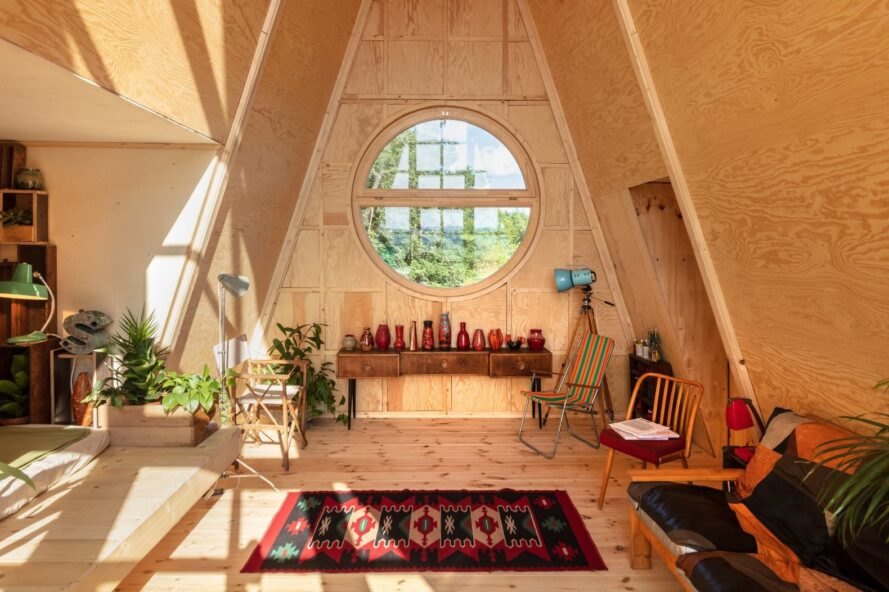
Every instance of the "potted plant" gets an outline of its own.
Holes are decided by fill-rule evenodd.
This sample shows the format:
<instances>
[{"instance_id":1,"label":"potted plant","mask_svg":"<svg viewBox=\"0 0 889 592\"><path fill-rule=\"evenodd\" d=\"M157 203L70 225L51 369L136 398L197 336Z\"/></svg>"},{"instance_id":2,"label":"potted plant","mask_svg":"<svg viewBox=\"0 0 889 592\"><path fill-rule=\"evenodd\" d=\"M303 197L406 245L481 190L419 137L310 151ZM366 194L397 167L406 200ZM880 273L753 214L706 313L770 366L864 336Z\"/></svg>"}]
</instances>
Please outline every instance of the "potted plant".
<instances>
[{"instance_id":1,"label":"potted plant","mask_svg":"<svg viewBox=\"0 0 889 592\"><path fill-rule=\"evenodd\" d=\"M0 425L13 425L29 423L29 393L28 360L27 353L13 354L11 360L10 373L11 379L0 380Z\"/></svg>"},{"instance_id":2,"label":"potted plant","mask_svg":"<svg viewBox=\"0 0 889 592\"><path fill-rule=\"evenodd\" d=\"M836 519L836 529L843 544L848 546L866 530L874 531L885 543L889 543L889 464L889 414L878 412L869 417L862 415L841 417L846 420L856 423L870 433L842 438L826 442L819 450L819 462L823 465L834 462L839 471L829 480L820 500ZM875 388L889 393L889 379L876 383ZM855 470L850 474L844 472Z\"/></svg>"},{"instance_id":3,"label":"potted plant","mask_svg":"<svg viewBox=\"0 0 889 592\"><path fill-rule=\"evenodd\" d=\"M305 360L307 364L307 376L302 376L301 371L290 376L290 384L303 385L306 391L308 420L321 416L326 412L334 416L337 422L346 423L348 419L344 413L337 413L337 406L345 404L345 397L341 396L338 403L335 396L336 384L332 374L332 362L322 362L317 368L310 356L320 352L324 343L322 336L322 324L317 323L305 324L294 327L286 327L279 323L277 327L284 337L273 339L269 354L277 355L283 360Z\"/></svg>"},{"instance_id":4,"label":"potted plant","mask_svg":"<svg viewBox=\"0 0 889 592\"><path fill-rule=\"evenodd\" d=\"M197 444L205 438L213 428L210 419L220 387L218 381L209 376L209 369L205 368L203 374L195 375L174 373L166 369L165 360L168 350L158 343L158 327L153 314L146 315L144 309L137 316L127 309L120 323L120 329L112 338L109 348L111 355L110 376L99 382L86 400L100 409L100 423L110 428L113 446L188 446Z\"/></svg>"}]
</instances>

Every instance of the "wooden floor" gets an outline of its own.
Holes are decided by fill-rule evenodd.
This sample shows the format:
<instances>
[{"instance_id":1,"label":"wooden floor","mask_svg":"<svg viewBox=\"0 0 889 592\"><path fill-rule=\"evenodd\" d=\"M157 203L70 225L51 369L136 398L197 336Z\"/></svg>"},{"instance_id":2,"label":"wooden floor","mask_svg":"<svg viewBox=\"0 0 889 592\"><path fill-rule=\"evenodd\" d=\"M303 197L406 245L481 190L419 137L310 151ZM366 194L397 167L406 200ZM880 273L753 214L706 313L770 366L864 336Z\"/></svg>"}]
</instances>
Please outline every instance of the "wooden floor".
<instances>
[{"instance_id":1,"label":"wooden floor","mask_svg":"<svg viewBox=\"0 0 889 592\"><path fill-rule=\"evenodd\" d=\"M170 533L125 579L119 590L153 590L198 591L223 590L388 591L540 591L599 590L672 591L680 589L663 565L655 558L652 570L633 571L629 568L626 547L628 540L628 510L625 491L625 470L637 465L618 454L604 511L595 509L605 451L593 450L568 437L562 439L556 459L549 461L530 452L516 440L517 420L445 419L425 420L358 419L350 431L329 421L320 421L308 431L310 445L291 464L290 474L281 472L277 446L244 446L244 458L274 481L283 492L276 493L256 479L240 480L240 487L198 503ZM240 569L283 500L284 491L305 489L504 488L566 489L578 507L608 567L608 572L331 574L239 574ZM698 452L691 465L714 466L714 459ZM533 436L552 437L551 427Z\"/></svg>"}]
</instances>

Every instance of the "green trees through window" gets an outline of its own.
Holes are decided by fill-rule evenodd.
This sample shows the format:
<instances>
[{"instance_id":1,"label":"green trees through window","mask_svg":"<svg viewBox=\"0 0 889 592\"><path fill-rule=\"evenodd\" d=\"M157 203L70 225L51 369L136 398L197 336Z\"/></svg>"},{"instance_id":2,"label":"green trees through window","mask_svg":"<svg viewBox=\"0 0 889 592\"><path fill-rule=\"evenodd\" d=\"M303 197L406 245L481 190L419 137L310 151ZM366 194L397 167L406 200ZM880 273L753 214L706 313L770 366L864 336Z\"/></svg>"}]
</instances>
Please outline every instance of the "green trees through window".
<instances>
[{"instance_id":1,"label":"green trees through window","mask_svg":"<svg viewBox=\"0 0 889 592\"><path fill-rule=\"evenodd\" d=\"M509 148L490 132L467 121L439 118L419 122L392 137L374 157L362 190L358 188L354 207L369 243L386 266L410 282L431 288L461 288L482 282L502 269L515 255L526 238L537 196L527 189L523 171Z\"/></svg>"},{"instance_id":2,"label":"green trees through window","mask_svg":"<svg viewBox=\"0 0 889 592\"><path fill-rule=\"evenodd\" d=\"M385 207L365 207L361 209L362 222L371 243L384 262L405 278L425 286L449 288L462 287L479 282L499 270L514 254L523 240L529 222L530 208L490 207L473 207L455 208Z\"/></svg>"}]
</instances>

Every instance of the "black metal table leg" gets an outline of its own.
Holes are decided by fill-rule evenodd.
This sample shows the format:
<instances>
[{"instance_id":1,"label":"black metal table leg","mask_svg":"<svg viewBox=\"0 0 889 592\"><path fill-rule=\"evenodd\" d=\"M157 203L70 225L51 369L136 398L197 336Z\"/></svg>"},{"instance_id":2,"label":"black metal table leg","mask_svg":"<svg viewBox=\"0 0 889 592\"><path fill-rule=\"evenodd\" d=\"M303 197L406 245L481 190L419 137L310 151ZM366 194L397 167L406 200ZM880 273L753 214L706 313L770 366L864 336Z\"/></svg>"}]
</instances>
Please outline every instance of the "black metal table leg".
<instances>
[{"instance_id":1,"label":"black metal table leg","mask_svg":"<svg viewBox=\"0 0 889 592\"><path fill-rule=\"evenodd\" d=\"M532 417L536 416L538 419L538 426L541 430L543 426L542 417L543 419L543 411L542 402L534 401L532 405ZM532 378L531 387L531 392L541 392L541 378L536 376Z\"/></svg>"},{"instance_id":2,"label":"black metal table leg","mask_svg":"<svg viewBox=\"0 0 889 592\"><path fill-rule=\"evenodd\" d=\"M355 417L356 384L356 379L352 378L348 379L347 414L347 429L351 429L352 418Z\"/></svg>"}]
</instances>

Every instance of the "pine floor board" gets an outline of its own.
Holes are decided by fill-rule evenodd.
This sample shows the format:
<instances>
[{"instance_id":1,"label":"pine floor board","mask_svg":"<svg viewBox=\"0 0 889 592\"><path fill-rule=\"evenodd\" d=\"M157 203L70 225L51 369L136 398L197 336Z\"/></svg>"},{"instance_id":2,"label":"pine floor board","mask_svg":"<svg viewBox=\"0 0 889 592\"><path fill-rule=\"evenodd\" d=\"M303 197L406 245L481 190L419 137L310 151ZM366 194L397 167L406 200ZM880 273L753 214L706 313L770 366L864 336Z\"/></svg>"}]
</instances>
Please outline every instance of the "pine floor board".
<instances>
[{"instance_id":1,"label":"pine floor board","mask_svg":"<svg viewBox=\"0 0 889 592\"><path fill-rule=\"evenodd\" d=\"M593 450L564 435L556 458L549 461L530 452L516 440L517 420L511 419L357 419L351 431L323 419L309 429L309 447L292 456L290 473L282 472L276 445L245 445L243 457L283 490L278 494L256 479L227 480L224 494L199 502L129 575L117 589L124 591L299 590L314 592L349 592L542 591L619 590L652 592L681 590L662 563L655 557L652 570L630 570L627 549L629 531L626 495L626 470L641 466L618 454L603 512L595 508L606 450ZM608 572L328 574L239 574L239 570L264 532L288 490L502 488L568 490L608 567ZM697 452L691 466L714 466L717 460ZM539 432L535 428L531 436L544 442L553 435L552 425Z\"/></svg>"}]
</instances>

